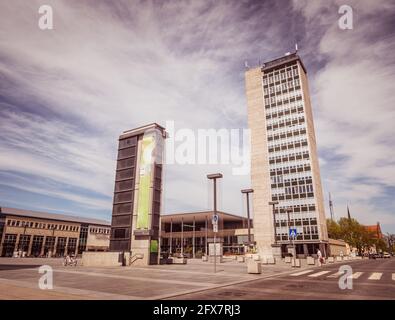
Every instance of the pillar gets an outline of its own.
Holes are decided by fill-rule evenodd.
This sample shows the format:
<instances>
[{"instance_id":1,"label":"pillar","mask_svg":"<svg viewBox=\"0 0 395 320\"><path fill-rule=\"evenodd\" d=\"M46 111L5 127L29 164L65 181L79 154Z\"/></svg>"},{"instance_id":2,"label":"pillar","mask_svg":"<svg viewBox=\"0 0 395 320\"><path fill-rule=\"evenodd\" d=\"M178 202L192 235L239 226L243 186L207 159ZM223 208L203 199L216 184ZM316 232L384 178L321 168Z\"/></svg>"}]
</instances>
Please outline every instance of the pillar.
<instances>
[{"instance_id":1,"label":"pillar","mask_svg":"<svg viewBox=\"0 0 395 320\"><path fill-rule=\"evenodd\" d=\"M31 237L28 248L27 256L30 256L31 255L32 247L34 239L34 235L31 235Z\"/></svg>"},{"instance_id":2,"label":"pillar","mask_svg":"<svg viewBox=\"0 0 395 320\"><path fill-rule=\"evenodd\" d=\"M306 258L309 254L308 249L308 247L306 243L305 242L303 245L303 251Z\"/></svg>"},{"instance_id":3,"label":"pillar","mask_svg":"<svg viewBox=\"0 0 395 320\"><path fill-rule=\"evenodd\" d=\"M205 231L206 229L205 236L205 255L208 255L208 220L206 215L205 226Z\"/></svg>"},{"instance_id":4,"label":"pillar","mask_svg":"<svg viewBox=\"0 0 395 320\"><path fill-rule=\"evenodd\" d=\"M184 240L183 235L183 226L184 228L183 221L183 217L181 220L181 255L183 255Z\"/></svg>"},{"instance_id":5,"label":"pillar","mask_svg":"<svg viewBox=\"0 0 395 320\"><path fill-rule=\"evenodd\" d=\"M194 215L193 222L193 258L195 258L195 217Z\"/></svg>"},{"instance_id":6,"label":"pillar","mask_svg":"<svg viewBox=\"0 0 395 320\"><path fill-rule=\"evenodd\" d=\"M172 236L172 220L171 218L170 225L170 254L172 254L172 239L173 241Z\"/></svg>"},{"instance_id":7,"label":"pillar","mask_svg":"<svg viewBox=\"0 0 395 320\"><path fill-rule=\"evenodd\" d=\"M44 254L45 244L46 240L46 236L44 236L43 239L42 245L40 253L40 256L43 256Z\"/></svg>"},{"instance_id":8,"label":"pillar","mask_svg":"<svg viewBox=\"0 0 395 320\"><path fill-rule=\"evenodd\" d=\"M65 252L65 256L69 255L68 254L68 245L69 239L70 238L66 237Z\"/></svg>"},{"instance_id":9,"label":"pillar","mask_svg":"<svg viewBox=\"0 0 395 320\"><path fill-rule=\"evenodd\" d=\"M58 237L55 237L54 247L53 248L52 257L55 257L57 248Z\"/></svg>"}]
</instances>

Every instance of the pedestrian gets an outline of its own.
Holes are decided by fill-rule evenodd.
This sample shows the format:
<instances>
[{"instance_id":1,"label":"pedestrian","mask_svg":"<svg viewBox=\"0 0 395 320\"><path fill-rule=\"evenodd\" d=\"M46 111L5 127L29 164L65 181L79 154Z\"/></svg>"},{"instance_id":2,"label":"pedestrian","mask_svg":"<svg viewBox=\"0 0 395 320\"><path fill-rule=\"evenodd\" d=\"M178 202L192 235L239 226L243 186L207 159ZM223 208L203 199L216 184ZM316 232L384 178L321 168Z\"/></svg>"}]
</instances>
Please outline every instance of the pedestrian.
<instances>
[{"instance_id":1,"label":"pedestrian","mask_svg":"<svg viewBox=\"0 0 395 320\"><path fill-rule=\"evenodd\" d=\"M318 249L317 251L318 265L321 266L323 262L323 259L321 251Z\"/></svg>"}]
</instances>

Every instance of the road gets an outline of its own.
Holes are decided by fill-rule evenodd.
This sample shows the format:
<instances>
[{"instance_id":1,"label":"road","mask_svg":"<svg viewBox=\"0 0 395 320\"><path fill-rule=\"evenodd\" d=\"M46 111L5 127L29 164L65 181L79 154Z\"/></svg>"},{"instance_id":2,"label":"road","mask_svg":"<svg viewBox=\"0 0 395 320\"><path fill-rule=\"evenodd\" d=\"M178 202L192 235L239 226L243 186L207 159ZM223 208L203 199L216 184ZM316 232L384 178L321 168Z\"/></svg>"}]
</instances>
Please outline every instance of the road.
<instances>
[{"instance_id":1,"label":"road","mask_svg":"<svg viewBox=\"0 0 395 320\"><path fill-rule=\"evenodd\" d=\"M341 276L339 273L340 264L327 265L306 270L296 271L286 275L275 276L268 278L220 288L207 290L180 296L173 297L172 299L201 299L205 300L228 299L278 299L282 300L287 299L305 300L312 299L316 300L329 299L395 299L395 258L388 259L366 260L353 261L349 264L352 269L353 285L352 289L340 289L339 284L339 279Z\"/></svg>"}]
</instances>

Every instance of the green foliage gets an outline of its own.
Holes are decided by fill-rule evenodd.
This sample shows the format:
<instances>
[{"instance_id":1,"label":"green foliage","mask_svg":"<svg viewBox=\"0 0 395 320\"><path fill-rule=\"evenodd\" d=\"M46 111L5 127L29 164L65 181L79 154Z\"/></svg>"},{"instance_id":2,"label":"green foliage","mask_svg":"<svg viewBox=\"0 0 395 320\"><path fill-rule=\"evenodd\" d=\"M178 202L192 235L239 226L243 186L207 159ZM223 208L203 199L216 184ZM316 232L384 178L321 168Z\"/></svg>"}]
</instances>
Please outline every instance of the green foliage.
<instances>
[{"instance_id":1,"label":"green foliage","mask_svg":"<svg viewBox=\"0 0 395 320\"><path fill-rule=\"evenodd\" d=\"M378 245L381 247L386 244L380 239L375 239L375 235L374 232L370 232L362 225L358 221L354 219L350 219L342 217L337 222L327 218L327 223L328 233L329 237L335 239L340 239L345 241L351 246L357 248L358 252L361 253L365 250L367 250L374 245L379 249Z\"/></svg>"}]
</instances>

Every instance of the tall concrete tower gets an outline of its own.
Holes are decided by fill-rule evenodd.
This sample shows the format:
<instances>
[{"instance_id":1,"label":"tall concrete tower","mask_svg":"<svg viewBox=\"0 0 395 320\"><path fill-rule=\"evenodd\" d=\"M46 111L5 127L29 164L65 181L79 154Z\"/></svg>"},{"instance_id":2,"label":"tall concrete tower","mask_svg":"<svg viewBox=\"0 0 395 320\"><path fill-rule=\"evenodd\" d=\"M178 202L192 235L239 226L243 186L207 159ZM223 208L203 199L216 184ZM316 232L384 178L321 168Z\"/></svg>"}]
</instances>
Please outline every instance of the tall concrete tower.
<instances>
[{"instance_id":1,"label":"tall concrete tower","mask_svg":"<svg viewBox=\"0 0 395 320\"><path fill-rule=\"evenodd\" d=\"M130 252L134 263L143 265L154 264L158 263L159 230L161 206L163 149L166 133L164 128L155 123L149 125L126 131L119 137L118 155L116 172L110 240L110 251Z\"/></svg>"},{"instance_id":2,"label":"tall concrete tower","mask_svg":"<svg viewBox=\"0 0 395 320\"><path fill-rule=\"evenodd\" d=\"M250 69L245 73L248 110L248 124L251 131L251 178L254 191L253 200L254 218L254 237L260 255L264 258L279 254L290 250L291 239L289 229L297 229L297 235L295 239L296 254L315 254L319 247L324 254L326 252L328 239L314 127L306 70L299 56L293 53L265 63L261 66ZM275 202L274 207L268 202Z\"/></svg>"}]
</instances>

